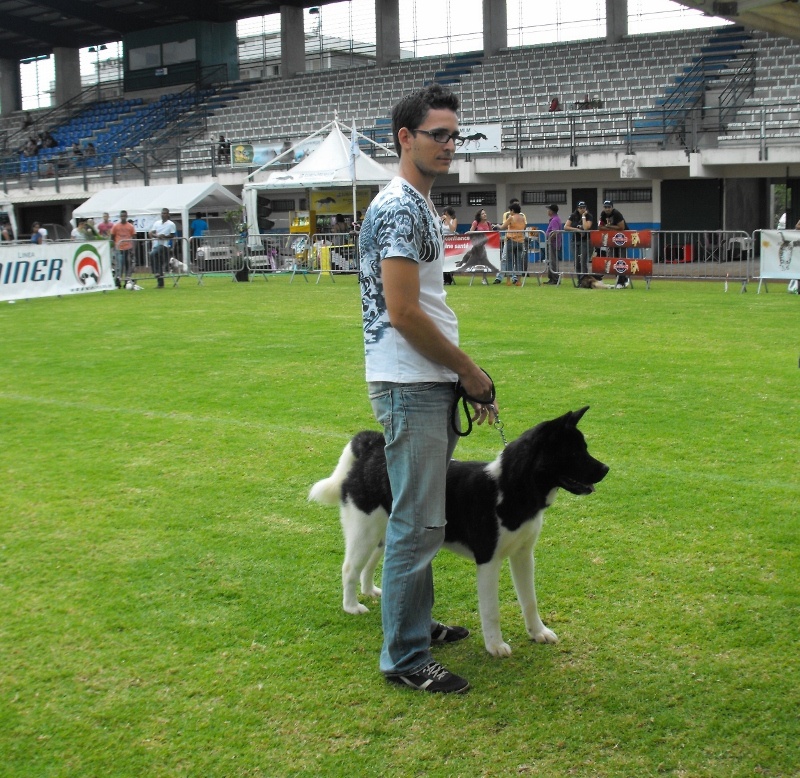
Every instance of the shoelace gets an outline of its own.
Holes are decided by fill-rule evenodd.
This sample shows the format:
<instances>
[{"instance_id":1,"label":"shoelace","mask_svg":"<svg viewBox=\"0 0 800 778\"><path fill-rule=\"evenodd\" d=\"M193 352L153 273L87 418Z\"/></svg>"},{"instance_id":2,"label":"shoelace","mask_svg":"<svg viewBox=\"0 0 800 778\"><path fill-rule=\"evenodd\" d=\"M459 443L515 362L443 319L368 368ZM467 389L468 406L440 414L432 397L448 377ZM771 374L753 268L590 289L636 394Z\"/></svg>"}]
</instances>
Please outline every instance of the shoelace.
<instances>
[{"instance_id":1,"label":"shoelace","mask_svg":"<svg viewBox=\"0 0 800 778\"><path fill-rule=\"evenodd\" d=\"M437 662L432 661L422 669L422 673L429 676L434 680L442 680L449 672Z\"/></svg>"}]
</instances>

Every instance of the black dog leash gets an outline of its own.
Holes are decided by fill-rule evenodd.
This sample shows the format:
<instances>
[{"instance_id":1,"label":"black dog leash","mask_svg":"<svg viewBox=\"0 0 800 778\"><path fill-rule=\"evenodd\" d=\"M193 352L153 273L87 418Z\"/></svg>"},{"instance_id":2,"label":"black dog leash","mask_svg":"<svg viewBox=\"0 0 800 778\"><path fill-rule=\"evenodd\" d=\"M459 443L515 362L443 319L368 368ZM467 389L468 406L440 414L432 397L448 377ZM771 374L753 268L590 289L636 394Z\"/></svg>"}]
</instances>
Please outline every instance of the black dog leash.
<instances>
[{"instance_id":1,"label":"black dog leash","mask_svg":"<svg viewBox=\"0 0 800 778\"><path fill-rule=\"evenodd\" d=\"M473 430L473 420L470 413L469 402L481 405L494 405L496 394L494 382L486 371L481 368L491 382L490 398L485 400L472 397L468 394L459 380L455 386L455 396L451 408L451 425L454 432L460 437L467 437ZM466 432L461 430L457 422L459 400L462 404L467 424ZM495 421L493 425L498 431L505 447L507 442L504 432L504 427L495 408Z\"/></svg>"}]
</instances>

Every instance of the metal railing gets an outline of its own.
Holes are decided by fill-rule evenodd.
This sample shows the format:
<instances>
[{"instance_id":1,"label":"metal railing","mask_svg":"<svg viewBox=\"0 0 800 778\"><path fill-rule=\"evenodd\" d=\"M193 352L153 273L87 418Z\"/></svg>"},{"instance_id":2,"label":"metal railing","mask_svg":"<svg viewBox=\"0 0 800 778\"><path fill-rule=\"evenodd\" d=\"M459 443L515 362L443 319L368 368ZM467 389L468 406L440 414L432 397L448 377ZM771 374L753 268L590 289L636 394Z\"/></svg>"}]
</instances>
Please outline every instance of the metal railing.
<instances>
[{"instance_id":1,"label":"metal railing","mask_svg":"<svg viewBox=\"0 0 800 778\"><path fill-rule=\"evenodd\" d=\"M738 108L734 122L728 110L695 107L688 110L679 124L671 123L670 109L644 109L609 111L547 113L507 118L502 121L502 154L515 157L517 169L524 169L524 154L569 154L572 166L578 166L580 153L618 150L630 154L641 148L674 146L692 151L702 145L723 147L739 143L759 146L761 159L766 159L771 145L796 144L800 128L800 100L788 100L778 104L745 105ZM41 191L53 190L58 193L63 183L78 184L87 189L90 180L100 182L140 181L146 184L153 178L172 178L180 181L187 173L216 175L221 167L216 143L186 136L173 143L141 143L131 153L110 154L100 145L94 158L74 158L68 150L50 159L28 158L27 171L21 171L19 155L8 156L0 162L0 181L5 192L14 185ZM386 127L373 127L362 130L366 136L385 137ZM304 135L297 133L289 137L282 135L273 141L300 140ZM365 152L380 158L381 150L370 143ZM271 138L258 139L268 144Z\"/></svg>"}]
</instances>

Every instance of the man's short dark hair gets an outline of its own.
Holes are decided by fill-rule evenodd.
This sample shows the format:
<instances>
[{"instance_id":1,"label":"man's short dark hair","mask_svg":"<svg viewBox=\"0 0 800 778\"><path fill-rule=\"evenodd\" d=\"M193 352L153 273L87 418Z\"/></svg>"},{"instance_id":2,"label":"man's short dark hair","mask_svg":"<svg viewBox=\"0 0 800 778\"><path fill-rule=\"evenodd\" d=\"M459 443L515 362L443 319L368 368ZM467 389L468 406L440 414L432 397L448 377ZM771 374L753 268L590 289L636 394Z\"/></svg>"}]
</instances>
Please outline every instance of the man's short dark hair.
<instances>
[{"instance_id":1,"label":"man's short dark hair","mask_svg":"<svg viewBox=\"0 0 800 778\"><path fill-rule=\"evenodd\" d=\"M521 207L519 203L520 202L512 202L509 207L510 212L517 213L521 213Z\"/></svg>"},{"instance_id":2,"label":"man's short dark hair","mask_svg":"<svg viewBox=\"0 0 800 778\"><path fill-rule=\"evenodd\" d=\"M400 157L401 147L398 137L399 130L404 127L410 130L416 130L424 121L430 109L443 109L457 112L459 107L459 98L454 94L440 85L434 83L424 89L402 98L394 107L392 111L392 132L396 152Z\"/></svg>"}]
</instances>

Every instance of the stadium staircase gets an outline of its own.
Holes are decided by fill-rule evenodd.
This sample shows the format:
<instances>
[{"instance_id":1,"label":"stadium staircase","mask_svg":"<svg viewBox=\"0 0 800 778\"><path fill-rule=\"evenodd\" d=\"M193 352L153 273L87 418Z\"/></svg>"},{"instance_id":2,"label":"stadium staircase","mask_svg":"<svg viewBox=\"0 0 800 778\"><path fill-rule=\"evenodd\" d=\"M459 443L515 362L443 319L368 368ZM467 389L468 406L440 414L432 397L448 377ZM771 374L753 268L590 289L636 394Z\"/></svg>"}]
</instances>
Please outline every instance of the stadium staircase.
<instances>
[{"instance_id":1,"label":"stadium staircase","mask_svg":"<svg viewBox=\"0 0 800 778\"><path fill-rule=\"evenodd\" d=\"M691 136L696 141L697 131L719 127L723 120L735 115L738 108L753 92L755 61L753 53L747 50L746 45L752 36L741 27L731 25L713 33L693 61L656 102L656 107L646 111L644 116L633 123L632 139L636 142L656 143L664 148L673 141L686 149L689 145ZM690 122L696 115L696 108L714 109L703 113L701 127L691 127Z\"/></svg>"}]
</instances>

